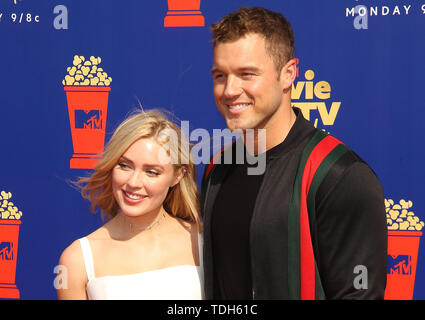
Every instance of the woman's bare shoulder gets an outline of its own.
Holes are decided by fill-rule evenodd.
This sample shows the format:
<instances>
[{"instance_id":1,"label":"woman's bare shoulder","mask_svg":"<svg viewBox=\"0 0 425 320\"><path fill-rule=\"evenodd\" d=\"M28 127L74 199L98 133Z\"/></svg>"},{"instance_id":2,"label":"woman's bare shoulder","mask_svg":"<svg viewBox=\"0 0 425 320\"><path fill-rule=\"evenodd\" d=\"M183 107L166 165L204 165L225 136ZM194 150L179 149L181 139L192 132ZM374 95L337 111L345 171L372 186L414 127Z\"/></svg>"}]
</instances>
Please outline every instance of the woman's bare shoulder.
<instances>
[{"instance_id":1,"label":"woman's bare shoulder","mask_svg":"<svg viewBox=\"0 0 425 320\"><path fill-rule=\"evenodd\" d=\"M73 267L82 266L84 267L84 263L81 244L80 239L77 239L70 244L62 253L60 258L60 262ZM107 229L106 224L84 237L90 240L95 240L100 239L107 238L109 234Z\"/></svg>"},{"instance_id":2,"label":"woman's bare shoulder","mask_svg":"<svg viewBox=\"0 0 425 320\"><path fill-rule=\"evenodd\" d=\"M81 245L79 239L74 241L62 252L62 253L58 262L62 265L77 265L81 262L83 262L83 259Z\"/></svg>"},{"instance_id":3,"label":"woman's bare shoulder","mask_svg":"<svg viewBox=\"0 0 425 320\"><path fill-rule=\"evenodd\" d=\"M79 240L75 240L63 251L59 259L59 264L62 268L61 276L66 284L57 288L58 299L72 300L77 299L87 299L85 288L87 281L87 275L85 269L85 265L81 245Z\"/></svg>"}]
</instances>

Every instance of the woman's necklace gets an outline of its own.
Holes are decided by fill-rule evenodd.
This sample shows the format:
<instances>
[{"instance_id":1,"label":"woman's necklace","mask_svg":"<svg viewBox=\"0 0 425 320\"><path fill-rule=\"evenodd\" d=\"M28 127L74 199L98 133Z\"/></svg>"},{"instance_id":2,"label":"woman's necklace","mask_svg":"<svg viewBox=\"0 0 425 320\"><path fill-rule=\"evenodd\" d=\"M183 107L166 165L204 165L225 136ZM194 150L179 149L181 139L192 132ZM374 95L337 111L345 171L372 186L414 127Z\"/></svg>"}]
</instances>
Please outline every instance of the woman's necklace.
<instances>
[{"instance_id":1,"label":"woman's necklace","mask_svg":"<svg viewBox=\"0 0 425 320\"><path fill-rule=\"evenodd\" d=\"M155 222L148 226L144 227L138 227L130 223L130 229L132 230L141 231L148 230L152 228L157 225L159 225L161 221L165 218L165 213L162 213L162 216Z\"/></svg>"}]
</instances>

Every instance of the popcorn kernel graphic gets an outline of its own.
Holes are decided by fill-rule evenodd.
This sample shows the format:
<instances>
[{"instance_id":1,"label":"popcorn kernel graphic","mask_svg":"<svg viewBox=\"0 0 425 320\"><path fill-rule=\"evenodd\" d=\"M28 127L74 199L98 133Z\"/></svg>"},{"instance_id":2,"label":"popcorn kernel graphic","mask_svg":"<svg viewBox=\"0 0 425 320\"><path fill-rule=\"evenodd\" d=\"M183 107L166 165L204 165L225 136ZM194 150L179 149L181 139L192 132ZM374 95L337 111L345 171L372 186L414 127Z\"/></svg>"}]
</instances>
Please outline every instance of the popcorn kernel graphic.
<instances>
[{"instance_id":1,"label":"popcorn kernel graphic","mask_svg":"<svg viewBox=\"0 0 425 320\"><path fill-rule=\"evenodd\" d=\"M425 223L418 218L413 212L408 210L413 207L413 202L402 199L398 203L394 203L393 199L385 199L386 214L388 230L402 230L421 231L424 227Z\"/></svg>"},{"instance_id":2,"label":"popcorn kernel graphic","mask_svg":"<svg viewBox=\"0 0 425 320\"><path fill-rule=\"evenodd\" d=\"M83 56L75 55L73 61L73 65L67 68L67 74L62 81L62 84L66 86L108 86L112 83L112 78L98 66L102 61L100 57L95 58L94 56L90 56L89 61Z\"/></svg>"},{"instance_id":3,"label":"popcorn kernel graphic","mask_svg":"<svg viewBox=\"0 0 425 320\"><path fill-rule=\"evenodd\" d=\"M3 191L0 192L0 204L1 202L0 211L1 219L20 220L22 216L22 211L20 211L16 205L12 202L9 200L13 197L12 196L11 192L7 192L3 190Z\"/></svg>"}]
</instances>

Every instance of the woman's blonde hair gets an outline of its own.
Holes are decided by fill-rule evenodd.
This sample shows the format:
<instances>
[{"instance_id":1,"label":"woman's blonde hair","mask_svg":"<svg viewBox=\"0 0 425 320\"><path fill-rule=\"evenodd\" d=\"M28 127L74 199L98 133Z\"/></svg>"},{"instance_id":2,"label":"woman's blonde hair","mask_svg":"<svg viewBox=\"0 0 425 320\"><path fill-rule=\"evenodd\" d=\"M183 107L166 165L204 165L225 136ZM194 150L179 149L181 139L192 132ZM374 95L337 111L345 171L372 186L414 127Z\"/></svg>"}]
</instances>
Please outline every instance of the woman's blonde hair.
<instances>
[{"instance_id":1,"label":"woman's blonde hair","mask_svg":"<svg viewBox=\"0 0 425 320\"><path fill-rule=\"evenodd\" d=\"M165 210L170 214L177 217L195 222L201 233L199 193L196 183L196 169L191 157L189 145L178 126L166 118L164 114L157 110L149 111L138 111L127 118L117 128L106 146L101 159L97 163L94 168L94 173L88 177L80 177L75 184L81 188L82 195L91 202L91 211L95 212L96 206L100 208L102 213L111 218L117 214L119 208L112 191L112 171L119 161L121 157L134 142L142 138L153 138L169 152L176 174L180 169L185 172L180 182L170 188L163 204Z\"/></svg>"}]
</instances>

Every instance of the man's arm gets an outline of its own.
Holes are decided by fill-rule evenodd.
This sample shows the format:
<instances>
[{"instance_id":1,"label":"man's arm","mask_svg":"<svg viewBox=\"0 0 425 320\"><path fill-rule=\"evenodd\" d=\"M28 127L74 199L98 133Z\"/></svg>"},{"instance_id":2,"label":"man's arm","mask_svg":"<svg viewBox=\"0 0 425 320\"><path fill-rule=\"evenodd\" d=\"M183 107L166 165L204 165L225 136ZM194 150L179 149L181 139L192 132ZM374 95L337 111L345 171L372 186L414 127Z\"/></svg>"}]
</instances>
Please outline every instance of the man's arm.
<instances>
[{"instance_id":1,"label":"man's arm","mask_svg":"<svg viewBox=\"0 0 425 320\"><path fill-rule=\"evenodd\" d=\"M350 166L324 195L318 204L317 211L317 226L318 266L327 299L383 299L385 290L387 273L387 231L384 195L381 185L374 173L365 163L357 162Z\"/></svg>"}]
</instances>

